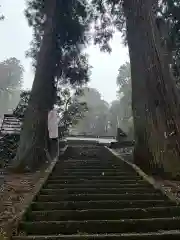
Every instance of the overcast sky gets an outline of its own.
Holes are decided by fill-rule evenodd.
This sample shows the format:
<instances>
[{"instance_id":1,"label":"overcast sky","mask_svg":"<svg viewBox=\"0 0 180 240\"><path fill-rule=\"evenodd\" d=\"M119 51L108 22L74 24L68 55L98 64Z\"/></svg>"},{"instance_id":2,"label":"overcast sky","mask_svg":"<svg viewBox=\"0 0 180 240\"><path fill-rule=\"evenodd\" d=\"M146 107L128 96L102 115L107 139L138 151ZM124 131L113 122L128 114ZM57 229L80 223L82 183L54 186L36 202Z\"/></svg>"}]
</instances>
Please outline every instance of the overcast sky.
<instances>
[{"instance_id":1,"label":"overcast sky","mask_svg":"<svg viewBox=\"0 0 180 240\"><path fill-rule=\"evenodd\" d=\"M26 0L1 0L0 3L2 6L1 10L6 17L4 21L0 22L0 28L1 32L0 43L1 48L0 51L0 61L10 57L15 57L20 60L25 69L24 80L24 88L30 88L32 84L33 78L33 72L31 66L31 60L26 58L25 55L26 50L28 50L30 42L32 38L32 31L28 26L24 14L25 4ZM114 38L112 42L112 47L113 51L110 55L106 53L101 53L97 47L91 46L87 49L89 56L90 65L93 66L91 78L90 86L96 88L100 92L102 96L106 101L110 102L116 99L116 79L118 71L119 66L128 60L128 52L126 48L122 45L122 41L121 37L119 33L117 33Z\"/></svg>"}]
</instances>

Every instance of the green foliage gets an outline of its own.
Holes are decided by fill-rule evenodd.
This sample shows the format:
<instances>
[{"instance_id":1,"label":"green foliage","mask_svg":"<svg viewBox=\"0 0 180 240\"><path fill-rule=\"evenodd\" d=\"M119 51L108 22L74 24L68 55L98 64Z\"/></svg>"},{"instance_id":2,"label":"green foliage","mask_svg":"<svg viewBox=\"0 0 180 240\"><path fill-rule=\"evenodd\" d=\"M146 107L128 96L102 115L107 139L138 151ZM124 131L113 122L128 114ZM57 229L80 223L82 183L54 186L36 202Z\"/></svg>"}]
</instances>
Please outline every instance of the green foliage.
<instances>
[{"instance_id":1,"label":"green foliage","mask_svg":"<svg viewBox=\"0 0 180 240\"><path fill-rule=\"evenodd\" d=\"M8 135L8 134L4 136L3 137L0 142L1 146L0 151L0 167L3 168L9 165L13 159L15 157L18 145L19 139L20 138L19 134L12 134Z\"/></svg>"},{"instance_id":2,"label":"green foliage","mask_svg":"<svg viewBox=\"0 0 180 240\"><path fill-rule=\"evenodd\" d=\"M13 89L20 88L22 83L22 78L24 69L23 68L19 60L15 58L10 58L8 59L7 59L2 62L0 62L0 77L1 75L0 82L0 89L3 90L8 90L8 88Z\"/></svg>"},{"instance_id":3,"label":"green foliage","mask_svg":"<svg viewBox=\"0 0 180 240\"><path fill-rule=\"evenodd\" d=\"M72 101L72 102L64 112L62 112L61 119L61 126L63 126L65 130L69 129L69 127L77 125L80 120L85 117L85 112L89 110L88 109L87 106L85 102L81 103L77 101Z\"/></svg>"},{"instance_id":4,"label":"green foliage","mask_svg":"<svg viewBox=\"0 0 180 240\"><path fill-rule=\"evenodd\" d=\"M133 122L131 121L132 117L132 101L131 97L132 93L131 80L131 75L130 64L131 63L127 62L126 63L120 66L117 78L117 84L119 88L118 92L119 100L114 102L113 103L110 111L112 116L111 118L114 125L116 122L117 126L119 124L122 129L127 132L129 132L129 129L132 128L132 124Z\"/></svg>"},{"instance_id":5,"label":"green foliage","mask_svg":"<svg viewBox=\"0 0 180 240\"><path fill-rule=\"evenodd\" d=\"M57 10L56 15L56 25L54 31L56 31L56 40L53 56L55 60L55 71L53 72L55 81L55 85L54 88L58 96L60 92L63 95L64 88L67 89L81 87L89 81L90 69L88 62L88 56L83 51L85 47L89 40L89 36L88 35L91 18L91 12L88 7L88 2L86 1L81 2L72 0L65 1L59 0L61 1L56 1L56 6ZM34 37L30 49L26 54L33 59L33 65L36 69L38 53L39 52L44 31L44 22L46 18L47 8L50 7L51 3L46 2L43 0L28 0L27 4L27 8L25 12L29 25L33 28L33 33ZM63 97L62 95L59 101L63 101ZM57 102L57 104L61 107L62 105Z\"/></svg>"},{"instance_id":6,"label":"green foliage","mask_svg":"<svg viewBox=\"0 0 180 240\"><path fill-rule=\"evenodd\" d=\"M168 50L171 52L172 56L173 72L174 76L180 79L180 70L179 72L180 64L180 13L179 15L180 9L180 0L164 0L162 1L161 10L161 16L165 21L168 27L169 32L167 41L168 45Z\"/></svg>"},{"instance_id":7,"label":"green foliage","mask_svg":"<svg viewBox=\"0 0 180 240\"><path fill-rule=\"evenodd\" d=\"M57 95L57 100L56 107L58 111L60 118L60 124L66 132L72 125L76 125L80 119L81 119L84 117L84 113L88 110L85 102L79 102L78 99L79 96L82 96L83 93L81 89L79 88L72 89L72 87L65 85L64 85L62 89L62 85L58 88Z\"/></svg>"},{"instance_id":8,"label":"green foliage","mask_svg":"<svg viewBox=\"0 0 180 240\"><path fill-rule=\"evenodd\" d=\"M131 63L127 62L121 66L120 67L118 73L117 80L117 84L119 88L118 92L119 96L121 99L122 101L125 98L128 105L131 105L131 75L130 64Z\"/></svg>"},{"instance_id":9,"label":"green foliage","mask_svg":"<svg viewBox=\"0 0 180 240\"><path fill-rule=\"evenodd\" d=\"M17 118L22 120L24 118L25 112L27 108L30 95L30 91L25 91L21 92L20 96L20 100L17 106L14 110L13 113Z\"/></svg>"},{"instance_id":10,"label":"green foliage","mask_svg":"<svg viewBox=\"0 0 180 240\"><path fill-rule=\"evenodd\" d=\"M56 43L56 48L54 54L56 61L56 67L55 76L58 80L62 78L72 84L79 83L83 83L89 81L89 68L87 60L87 55L82 52L85 45L88 41L88 34L89 29L90 19L91 12L87 11L88 7L88 4L85 0L83 5L80 1L69 0L67 1L57 1L57 11L56 22L57 26ZM33 59L34 66L36 66L37 56L39 51L44 30L44 21L48 5L45 5L45 0L29 0L27 4L27 9L25 12L29 24L33 29L34 37L29 52L26 54Z\"/></svg>"},{"instance_id":11,"label":"green foliage","mask_svg":"<svg viewBox=\"0 0 180 240\"><path fill-rule=\"evenodd\" d=\"M95 26L94 37L95 44L99 44L101 49L110 52L111 50L109 43L109 41L113 36L115 29L119 31L123 34L124 38L124 42L126 45L126 22L123 11L123 4L126 2L123 0L91 0L91 4L93 5L94 13L93 18L95 22ZM172 50L173 55L174 71L177 71L180 65L179 57L180 55L180 36L179 32L180 28L180 0L155 0L154 3L155 12L158 11L157 19L161 18L161 19L165 20L170 31L167 35L169 35L168 44L168 48Z\"/></svg>"},{"instance_id":12,"label":"green foliage","mask_svg":"<svg viewBox=\"0 0 180 240\"><path fill-rule=\"evenodd\" d=\"M20 62L20 61L15 58L10 58L0 62L0 114L8 113L9 110L14 108L19 100L19 96L22 83L23 72L24 70Z\"/></svg>"},{"instance_id":13,"label":"green foliage","mask_svg":"<svg viewBox=\"0 0 180 240\"><path fill-rule=\"evenodd\" d=\"M118 74L117 81L117 85L121 87L121 88L125 85L129 85L131 81L131 75L130 64L131 63L127 62L121 66L120 67L118 71L119 72Z\"/></svg>"},{"instance_id":14,"label":"green foliage","mask_svg":"<svg viewBox=\"0 0 180 240\"><path fill-rule=\"evenodd\" d=\"M113 36L115 29L122 32L125 39L126 33L126 27L124 15L122 9L123 0L104 0L106 1L98 0L91 0L91 4L93 5L94 13L93 18L95 23L94 34L94 42L99 45L101 50L104 51L111 52L111 48L109 42Z\"/></svg>"},{"instance_id":15,"label":"green foliage","mask_svg":"<svg viewBox=\"0 0 180 240\"><path fill-rule=\"evenodd\" d=\"M57 99L55 107L57 109L59 117L60 117L60 124L64 131L68 130L68 128L74 124L78 124L77 123L80 119L84 117L84 114L87 110L87 106L85 102L79 102L77 98L77 96L83 95L82 94L82 92L78 89L74 90L69 86L63 86L63 88L61 84L61 88L58 88L57 95ZM28 103L30 96L30 91L23 91L20 96L21 97L18 105L15 109L13 113L16 117L22 121L24 117L28 104Z\"/></svg>"},{"instance_id":16,"label":"green foliage","mask_svg":"<svg viewBox=\"0 0 180 240\"><path fill-rule=\"evenodd\" d=\"M85 102L87 105L88 111L85 112L83 119L79 121L76 127L77 132L85 134L98 135L107 135L108 116L109 107L108 103L101 99L101 95L100 94L96 89L92 88L84 88L84 94L78 98L81 103Z\"/></svg>"}]
</instances>

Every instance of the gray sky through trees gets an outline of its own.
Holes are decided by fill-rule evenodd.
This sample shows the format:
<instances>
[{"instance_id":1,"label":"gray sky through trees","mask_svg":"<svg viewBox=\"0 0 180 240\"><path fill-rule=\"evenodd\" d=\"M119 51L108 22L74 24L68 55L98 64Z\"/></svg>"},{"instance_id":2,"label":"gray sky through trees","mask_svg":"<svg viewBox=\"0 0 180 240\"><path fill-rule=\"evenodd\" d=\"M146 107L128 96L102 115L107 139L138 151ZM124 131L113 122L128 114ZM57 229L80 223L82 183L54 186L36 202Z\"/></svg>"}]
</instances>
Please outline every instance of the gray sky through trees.
<instances>
[{"instance_id":1,"label":"gray sky through trees","mask_svg":"<svg viewBox=\"0 0 180 240\"><path fill-rule=\"evenodd\" d=\"M15 57L20 60L25 69L24 78L24 88L30 88L32 84L33 78L33 72L31 66L31 60L25 57L25 51L29 49L29 44L32 38L32 32L28 25L24 15L25 4L26 0L1 0L0 4L2 5L1 11L5 16L5 20L0 23L1 36L0 41L1 50L0 53L0 61L4 60L10 57ZM98 48L99 47L91 46L86 50L89 55L90 66L91 64L93 68L92 71L90 86L95 88L101 93L103 97L106 101L110 102L116 98L116 79L118 72L119 66L128 60L128 53L127 49L123 46L121 36L119 33L116 33L114 38L111 44L113 50L111 55L105 53L101 53Z\"/></svg>"}]
</instances>

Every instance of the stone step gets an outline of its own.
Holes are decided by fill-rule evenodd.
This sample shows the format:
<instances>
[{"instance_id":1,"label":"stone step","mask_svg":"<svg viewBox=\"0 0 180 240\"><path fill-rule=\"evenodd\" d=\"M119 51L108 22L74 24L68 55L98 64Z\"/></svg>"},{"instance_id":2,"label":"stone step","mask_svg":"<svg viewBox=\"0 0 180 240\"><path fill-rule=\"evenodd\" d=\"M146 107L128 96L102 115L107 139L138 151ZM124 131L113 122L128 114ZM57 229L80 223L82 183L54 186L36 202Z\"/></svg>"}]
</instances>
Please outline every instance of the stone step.
<instances>
[{"instance_id":1,"label":"stone step","mask_svg":"<svg viewBox=\"0 0 180 240\"><path fill-rule=\"evenodd\" d=\"M113 164L117 164L123 166L121 165L125 165L124 163L119 161L120 162L116 162L112 163L114 162L108 160L104 161L101 160L97 158L98 159L81 159L75 158L77 159L66 159L63 161L61 161L57 162L57 166L59 164L63 164L61 163L66 164L91 164L92 167L95 164L108 164L106 163Z\"/></svg>"},{"instance_id":2,"label":"stone step","mask_svg":"<svg viewBox=\"0 0 180 240\"><path fill-rule=\"evenodd\" d=\"M106 167L113 168L124 168L132 171L133 170L127 163L119 161L89 161L91 160L85 161L81 161L75 160L77 161L69 162L64 161L60 162L57 162L57 167L61 167L62 165L66 167L74 167L78 166L87 168L91 169L92 168Z\"/></svg>"},{"instance_id":3,"label":"stone step","mask_svg":"<svg viewBox=\"0 0 180 240\"><path fill-rule=\"evenodd\" d=\"M95 164L107 164L123 166L128 166L128 164L119 159L115 158L116 159L104 159L106 158L101 159L99 158L95 159L91 158L87 159L81 159L77 157L76 159L66 159L58 161L57 164L63 164L61 163L70 164L91 164L92 167Z\"/></svg>"},{"instance_id":4,"label":"stone step","mask_svg":"<svg viewBox=\"0 0 180 240\"><path fill-rule=\"evenodd\" d=\"M144 181L140 182L134 181L134 183L122 183L121 181L115 182L116 181L111 182L99 181L98 183L91 181L87 180L89 181L77 184L67 184L69 183L61 184L52 184L47 182L47 184L43 185L46 187L44 188L55 189L63 189L67 187L76 188L87 188L96 186L98 188L103 188L105 185L105 183L107 188L113 187L111 188L123 188L144 187L148 187L152 188L152 186Z\"/></svg>"},{"instance_id":5,"label":"stone step","mask_svg":"<svg viewBox=\"0 0 180 240\"><path fill-rule=\"evenodd\" d=\"M133 177L140 176L136 174L126 173L128 172L124 173L121 172L121 174L114 176L115 175L111 176L107 176L106 174L102 174L98 176L95 176L93 173L91 176L87 176L87 174L85 178L90 179L95 179L102 178L103 176L104 180L106 178L109 180L118 179L122 179L123 177L127 178L126 177L132 178ZM69 175L63 176L62 177L61 173L57 173L59 172L55 173L52 173L49 177L49 179L65 179L63 178L70 179L76 179L83 178L83 176L72 176L70 172ZM101 173L103 173L102 171Z\"/></svg>"},{"instance_id":6,"label":"stone step","mask_svg":"<svg viewBox=\"0 0 180 240\"><path fill-rule=\"evenodd\" d=\"M56 167L60 167L59 168L63 166L67 168L75 168L79 166L79 167L91 169L96 168L124 168L132 171L132 170L128 164L119 162L105 161L104 162L100 161L93 162L87 161L81 162L83 161L79 162L81 161L76 161L74 162L60 162L56 164Z\"/></svg>"},{"instance_id":7,"label":"stone step","mask_svg":"<svg viewBox=\"0 0 180 240\"><path fill-rule=\"evenodd\" d=\"M113 209L134 208L138 208L159 207L164 207L177 206L172 201L166 200L168 201L162 200L135 200L131 201L127 200L99 200L97 201L65 201L51 202L53 201L45 202L33 202L33 203L30 208L35 211L52 210L69 210L74 210L95 209L105 209L105 208L109 209Z\"/></svg>"},{"instance_id":8,"label":"stone step","mask_svg":"<svg viewBox=\"0 0 180 240\"><path fill-rule=\"evenodd\" d=\"M121 171L124 169L118 168L103 168L95 169L91 169L76 167L76 169L73 168L73 169L61 167L62 168L54 168L53 174L54 173L59 173L57 174L69 172L70 173L78 173L87 172L92 174L93 173L105 172L106 173L118 173L124 175L122 174L126 175L128 173L129 175L129 171Z\"/></svg>"},{"instance_id":9,"label":"stone step","mask_svg":"<svg viewBox=\"0 0 180 240\"><path fill-rule=\"evenodd\" d=\"M107 184L105 183L112 184L121 184L119 185L126 184L138 184L136 183L140 184L144 183L148 184L143 179L139 178L125 179L126 180L122 179L114 180L103 179L104 178L96 180L94 179L82 179L84 180L79 179L79 184L81 183L86 184L84 183L91 184L89 183L93 184L97 184L102 183ZM62 181L57 180L55 181L49 180L48 179L47 184L57 185L62 184ZM71 181L72 185L74 182L75 181ZM66 184L68 183L66 180ZM76 180L75 183L77 182Z\"/></svg>"},{"instance_id":10,"label":"stone step","mask_svg":"<svg viewBox=\"0 0 180 240\"><path fill-rule=\"evenodd\" d=\"M94 172L101 171L118 171L123 172L124 169L124 172L127 172L125 173L129 172L129 171L120 167L100 166L98 168L94 167L95 168L89 168L86 166L83 167L78 165L79 166L72 167L68 167L63 165L61 166L53 168L56 170L56 169L60 171L62 170L67 171L73 172L74 171L91 171L89 172L96 171ZM133 173L133 171L130 172Z\"/></svg>"},{"instance_id":11,"label":"stone step","mask_svg":"<svg viewBox=\"0 0 180 240\"><path fill-rule=\"evenodd\" d=\"M91 175L95 176L99 176L103 175L108 176L121 176L121 172L116 171L115 173L115 171L111 171L97 172L88 172L90 171L86 172L88 171L84 172L86 171L72 172L66 171L62 172L60 171L56 171L52 174L54 175L69 176L69 175L74 176L93 176Z\"/></svg>"},{"instance_id":12,"label":"stone step","mask_svg":"<svg viewBox=\"0 0 180 240\"><path fill-rule=\"evenodd\" d=\"M128 171L133 171L133 169L132 169L127 165L117 163L109 162L98 162L94 163L88 162L70 162L72 163L60 162L62 163L57 163L56 167L59 168L63 167L61 166L68 168L77 168L77 167L90 169L97 168L95 169L102 168L119 168L126 169Z\"/></svg>"},{"instance_id":13,"label":"stone step","mask_svg":"<svg viewBox=\"0 0 180 240\"><path fill-rule=\"evenodd\" d=\"M117 160L113 159L115 160L101 159L82 159L76 158L78 159L62 159L57 162L57 165L64 164L80 164L84 165L88 164L92 166L96 164L102 164L102 165L106 164L122 166L128 166L127 163L126 163L119 159Z\"/></svg>"},{"instance_id":14,"label":"stone step","mask_svg":"<svg viewBox=\"0 0 180 240\"><path fill-rule=\"evenodd\" d=\"M62 210L40 211L35 211L29 212L24 220L25 221L54 221L85 220L110 220L127 219L158 218L162 216L165 218L176 217L180 216L180 207L154 207L152 208L136 208L114 209L95 209L73 210Z\"/></svg>"},{"instance_id":15,"label":"stone step","mask_svg":"<svg viewBox=\"0 0 180 240\"><path fill-rule=\"evenodd\" d=\"M61 164L56 165L57 168L62 168L63 165L63 168L67 169L71 169L71 170L79 168L84 169L90 170L93 169L118 169L118 168L121 169L121 166L119 165L112 165L114 164L105 165L107 164L103 165L87 165L83 164L83 165L78 164L74 165L70 165L65 163ZM130 170L133 172L133 169Z\"/></svg>"},{"instance_id":16,"label":"stone step","mask_svg":"<svg viewBox=\"0 0 180 240\"><path fill-rule=\"evenodd\" d=\"M116 234L91 234L81 233L73 235L53 235L49 236L45 235L37 236L17 236L12 238L12 240L73 240L71 239L80 240L95 240L93 239L102 240L149 240L179 240L180 238L180 232L179 230L175 230L173 231L163 231L159 232L141 233L136 233Z\"/></svg>"},{"instance_id":17,"label":"stone step","mask_svg":"<svg viewBox=\"0 0 180 240\"><path fill-rule=\"evenodd\" d=\"M174 217L172 218L161 218L139 219L132 219L110 220L96 220L74 221L40 221L28 222L22 221L19 226L19 231L24 231L28 234L41 235L42 233L47 235L56 234L67 234L90 233L90 234L101 233L143 233L159 231L164 230L175 230L179 229L180 223L180 217Z\"/></svg>"},{"instance_id":18,"label":"stone step","mask_svg":"<svg viewBox=\"0 0 180 240\"><path fill-rule=\"evenodd\" d=\"M99 176L87 177L85 179L81 178L73 177L69 176L65 177L56 177L50 176L48 180L49 183L60 183L65 181L71 183L75 183L89 180L100 181L100 180L102 181L107 180L105 181L120 180L118 181L127 180L131 180L135 179L139 180L143 179L141 177L137 175L133 176L132 175L126 176L118 176L112 177L101 175L103 176Z\"/></svg>"},{"instance_id":19,"label":"stone step","mask_svg":"<svg viewBox=\"0 0 180 240\"><path fill-rule=\"evenodd\" d=\"M50 194L55 195L55 194L59 195L66 194L71 194L88 193L97 193L104 194L106 193L111 194L115 193L113 194L120 193L118 194L133 193L154 193L159 192L152 188L132 188L96 188L67 188L67 187L63 189L49 189L43 188L40 192L43 196L43 194L45 195Z\"/></svg>"},{"instance_id":20,"label":"stone step","mask_svg":"<svg viewBox=\"0 0 180 240\"><path fill-rule=\"evenodd\" d=\"M51 195L44 195L40 194L36 197L37 201L45 202L48 201L56 202L61 201L83 201L88 200L86 201L97 200L160 200L167 199L159 193L157 193L133 194L129 193L127 194L77 194Z\"/></svg>"}]
</instances>

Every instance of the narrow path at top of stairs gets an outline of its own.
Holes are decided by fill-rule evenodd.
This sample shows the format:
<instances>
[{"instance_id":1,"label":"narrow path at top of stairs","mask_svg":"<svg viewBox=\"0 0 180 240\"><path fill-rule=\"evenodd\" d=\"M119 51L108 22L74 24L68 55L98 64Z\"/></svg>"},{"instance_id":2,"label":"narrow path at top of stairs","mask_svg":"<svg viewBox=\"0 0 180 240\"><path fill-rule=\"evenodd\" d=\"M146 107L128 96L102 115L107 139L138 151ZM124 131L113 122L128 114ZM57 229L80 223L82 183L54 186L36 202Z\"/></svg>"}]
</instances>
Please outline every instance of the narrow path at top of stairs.
<instances>
[{"instance_id":1,"label":"narrow path at top of stairs","mask_svg":"<svg viewBox=\"0 0 180 240\"><path fill-rule=\"evenodd\" d=\"M14 240L46 240L77 239L81 240L88 239L118 239L135 240L180 239L180 207L156 190L144 180L128 165L110 154L106 153L107 149L100 147L90 147L69 147L66 152L63 159L59 160L43 187L32 203L30 207L19 224L18 233L11 238Z\"/></svg>"}]
</instances>

